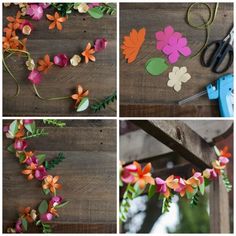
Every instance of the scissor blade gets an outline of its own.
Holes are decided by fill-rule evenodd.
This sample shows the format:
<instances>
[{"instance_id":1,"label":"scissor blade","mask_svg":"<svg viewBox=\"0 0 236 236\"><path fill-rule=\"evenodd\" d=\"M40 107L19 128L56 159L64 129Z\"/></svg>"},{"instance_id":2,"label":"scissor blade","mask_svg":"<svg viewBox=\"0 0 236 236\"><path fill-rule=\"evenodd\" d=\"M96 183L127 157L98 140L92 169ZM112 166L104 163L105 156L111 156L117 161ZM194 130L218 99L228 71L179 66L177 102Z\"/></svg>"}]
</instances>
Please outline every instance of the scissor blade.
<instances>
[{"instance_id":1,"label":"scissor blade","mask_svg":"<svg viewBox=\"0 0 236 236\"><path fill-rule=\"evenodd\" d=\"M184 99L178 102L178 105L182 105L186 103L190 102L206 94L207 94L207 90L205 90L192 96Z\"/></svg>"}]
</instances>

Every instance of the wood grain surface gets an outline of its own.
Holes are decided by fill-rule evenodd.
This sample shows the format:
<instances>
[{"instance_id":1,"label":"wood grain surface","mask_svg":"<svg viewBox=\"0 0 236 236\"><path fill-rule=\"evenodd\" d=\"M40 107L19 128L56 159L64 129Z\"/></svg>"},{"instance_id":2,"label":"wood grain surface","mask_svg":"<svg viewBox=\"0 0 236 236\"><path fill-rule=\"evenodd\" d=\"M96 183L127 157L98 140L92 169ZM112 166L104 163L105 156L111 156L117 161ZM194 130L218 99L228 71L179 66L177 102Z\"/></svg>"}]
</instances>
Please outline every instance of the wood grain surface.
<instances>
[{"instance_id":1,"label":"wood grain surface","mask_svg":"<svg viewBox=\"0 0 236 236\"><path fill-rule=\"evenodd\" d=\"M85 89L89 89L91 102L94 103L94 99L100 100L113 93L116 89L116 16L106 15L101 19L98 20L94 19L87 14L80 14L75 12L69 16L69 19L63 23L63 30L60 32L56 30L48 30L49 22L45 17L39 21L32 21L34 30L28 38L27 48L32 55L35 61L47 54L52 57L58 53L64 53L71 57L82 52L88 42L93 43L95 39L105 37L108 41L107 49L96 54L96 62L82 63L76 67L69 66L65 68L61 69L55 66L49 71L47 75L43 75L43 79L38 89L42 96L47 97L54 97L71 95L76 92L76 88L78 83L82 85ZM3 74L3 112L4 116L115 116L116 103L110 105L111 109L102 110L96 113L89 109L81 113L75 112L73 108L73 101L69 99L58 101L42 101L35 96L31 85L27 78L29 73L24 63L25 59L17 56L13 56L6 61L19 82L21 87L21 94L17 97L13 97L16 90L14 81L5 71ZM7 25L6 16L10 15L14 16L18 8L13 6L8 8L3 8L3 25ZM52 9L47 9L46 13L52 13Z\"/></svg>"},{"instance_id":2,"label":"wood grain surface","mask_svg":"<svg viewBox=\"0 0 236 236\"><path fill-rule=\"evenodd\" d=\"M192 50L193 54L199 50L204 43L206 32L203 30L196 30L186 24L185 17L190 3L134 3L122 3L120 6L120 45L122 44L124 36L129 34L132 28L140 29L146 27L146 39L135 61L128 65L120 51L120 112L121 116L144 117L150 117L154 116L158 117L163 116L167 117L172 116L180 117L181 116L190 117L197 116L206 117L219 116L218 103L215 101L209 101L206 95L192 102L182 106L177 105L178 101L204 90L205 86L217 79L219 75L212 72L209 68L205 68L201 66L199 57L192 59L183 57L176 63L168 68L162 75L157 77L149 75L145 68L145 64L150 58L155 57L165 58L165 55L156 50L156 43L155 32L162 30L168 25L172 25L175 30L180 32L188 39L189 45ZM209 42L225 37L233 23L233 3L220 3L218 12L215 20L210 30L210 35ZM183 84L180 92L178 93L171 88L167 86L168 73L172 71L173 66L186 66L192 78L187 83ZM193 12L193 18L194 22L201 23L201 15L206 20L208 16L208 11L200 4ZM227 73L232 73L234 67L230 67ZM214 4L210 4L213 10Z\"/></svg>"},{"instance_id":3,"label":"wood grain surface","mask_svg":"<svg viewBox=\"0 0 236 236\"><path fill-rule=\"evenodd\" d=\"M44 129L49 133L49 136L28 140L33 150L37 150L37 153L45 153L49 159L55 157L60 151L65 154L66 159L49 173L53 175L59 175L63 188L60 192L60 195L70 202L66 207L60 210L60 217L54 220L52 224L54 233L116 233L116 122L107 120L91 120L89 121L66 121L67 127L62 128L48 127ZM19 208L28 206L35 207L46 197L41 191L40 182L35 180L29 181L21 174L23 166L19 164L15 156L7 152L6 147L12 142L4 137L3 145L3 230L6 231L7 227L12 226L17 218L17 212ZM37 232L36 229L31 229Z\"/></svg>"}]
</instances>

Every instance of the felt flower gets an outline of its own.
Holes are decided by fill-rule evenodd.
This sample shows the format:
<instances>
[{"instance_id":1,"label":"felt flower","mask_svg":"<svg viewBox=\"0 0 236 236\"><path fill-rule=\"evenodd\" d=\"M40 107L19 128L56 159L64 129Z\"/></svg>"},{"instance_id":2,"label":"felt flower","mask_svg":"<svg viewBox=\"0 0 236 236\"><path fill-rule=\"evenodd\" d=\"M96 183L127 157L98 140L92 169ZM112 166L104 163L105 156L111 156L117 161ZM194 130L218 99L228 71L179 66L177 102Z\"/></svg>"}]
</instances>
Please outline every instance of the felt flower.
<instances>
[{"instance_id":1,"label":"felt flower","mask_svg":"<svg viewBox=\"0 0 236 236\"><path fill-rule=\"evenodd\" d=\"M24 19L21 19L21 13L19 10L16 15L16 17L9 16L5 18L9 21L7 22L10 22L13 29L15 30L19 29L21 24L23 23Z\"/></svg>"},{"instance_id":2,"label":"felt flower","mask_svg":"<svg viewBox=\"0 0 236 236\"><path fill-rule=\"evenodd\" d=\"M29 4L29 5L26 12L27 15L30 15L33 20L40 20L43 16L43 9L40 5L36 4Z\"/></svg>"},{"instance_id":3,"label":"felt flower","mask_svg":"<svg viewBox=\"0 0 236 236\"><path fill-rule=\"evenodd\" d=\"M52 220L53 219L53 215L52 214L47 212L48 213L45 213L41 215L40 216L40 220L43 222L47 222Z\"/></svg>"},{"instance_id":4,"label":"felt flower","mask_svg":"<svg viewBox=\"0 0 236 236\"><path fill-rule=\"evenodd\" d=\"M218 159L220 164L222 165L226 165L229 161L230 160L226 157L222 156L220 156L219 159Z\"/></svg>"},{"instance_id":5,"label":"felt flower","mask_svg":"<svg viewBox=\"0 0 236 236\"><path fill-rule=\"evenodd\" d=\"M217 178L217 174L215 170L214 169L210 169L208 168L203 171L203 176L207 179L213 179Z\"/></svg>"},{"instance_id":6,"label":"felt flower","mask_svg":"<svg viewBox=\"0 0 236 236\"><path fill-rule=\"evenodd\" d=\"M50 5L50 3L39 3L38 5L42 7L44 9L48 8Z\"/></svg>"},{"instance_id":7,"label":"felt flower","mask_svg":"<svg viewBox=\"0 0 236 236\"><path fill-rule=\"evenodd\" d=\"M19 28L22 32L24 35L30 35L33 29L33 25L27 20L24 20L20 26Z\"/></svg>"},{"instance_id":8,"label":"felt flower","mask_svg":"<svg viewBox=\"0 0 236 236\"><path fill-rule=\"evenodd\" d=\"M182 89L181 88L182 83L186 83L191 77L192 76L188 73L187 72L187 68L185 67L173 67L172 73L171 71L169 74L169 79L166 86L173 87L176 92L178 92Z\"/></svg>"},{"instance_id":9,"label":"felt flower","mask_svg":"<svg viewBox=\"0 0 236 236\"><path fill-rule=\"evenodd\" d=\"M89 92L89 90L84 90L82 86L78 84L77 89L77 93L72 95L71 98L74 100L76 100L75 105L76 106L80 103L83 98L88 96Z\"/></svg>"},{"instance_id":10,"label":"felt flower","mask_svg":"<svg viewBox=\"0 0 236 236\"><path fill-rule=\"evenodd\" d=\"M202 173L198 172L195 172L192 177L193 180L195 180L193 183L193 185L194 187L198 186L202 184L204 180L204 176L203 178Z\"/></svg>"},{"instance_id":11,"label":"felt flower","mask_svg":"<svg viewBox=\"0 0 236 236\"><path fill-rule=\"evenodd\" d=\"M54 177L50 175L49 175L45 178L44 179L44 183L42 185L43 189L48 189L51 191L49 192L55 193L56 191L56 189L61 189L62 185L57 183L59 178L59 176L56 176Z\"/></svg>"},{"instance_id":12,"label":"felt flower","mask_svg":"<svg viewBox=\"0 0 236 236\"><path fill-rule=\"evenodd\" d=\"M58 196L53 196L50 201L51 206L55 207L55 206L59 205L62 201L62 197Z\"/></svg>"},{"instance_id":13,"label":"felt flower","mask_svg":"<svg viewBox=\"0 0 236 236\"><path fill-rule=\"evenodd\" d=\"M37 169L36 169L34 174L35 178L41 181L42 180L47 176L47 173L45 168L42 164L41 166L37 167Z\"/></svg>"},{"instance_id":14,"label":"felt flower","mask_svg":"<svg viewBox=\"0 0 236 236\"><path fill-rule=\"evenodd\" d=\"M31 212L31 208L29 207L27 207L21 210L20 211L20 215L19 213L20 217L21 217L27 220L28 223L32 223L34 221L30 214Z\"/></svg>"},{"instance_id":15,"label":"felt flower","mask_svg":"<svg viewBox=\"0 0 236 236\"><path fill-rule=\"evenodd\" d=\"M95 41L94 48L96 52L98 52L104 50L107 46L107 40L104 38L100 38L102 39L96 39Z\"/></svg>"},{"instance_id":16,"label":"felt flower","mask_svg":"<svg viewBox=\"0 0 236 236\"><path fill-rule=\"evenodd\" d=\"M86 64L90 61L88 60L94 61L96 60L94 56L92 55L95 53L95 49L94 48L90 48L92 47L90 43L88 43L85 49L82 53L82 54L85 58L85 62Z\"/></svg>"},{"instance_id":17,"label":"felt flower","mask_svg":"<svg viewBox=\"0 0 236 236\"><path fill-rule=\"evenodd\" d=\"M39 71L38 73L38 71L34 69L35 70L32 70L28 77L28 78L32 83L37 85L38 84L41 82L42 77L40 73Z\"/></svg>"},{"instance_id":18,"label":"felt flower","mask_svg":"<svg viewBox=\"0 0 236 236\"><path fill-rule=\"evenodd\" d=\"M147 183L148 184L154 185L155 183L154 179L151 176L151 163L148 163L142 170L141 166L137 161L133 162L133 165L135 165L137 169L136 175L133 177L135 178L134 181L136 183L138 183L140 189L144 189Z\"/></svg>"},{"instance_id":19,"label":"felt flower","mask_svg":"<svg viewBox=\"0 0 236 236\"><path fill-rule=\"evenodd\" d=\"M49 26L49 28L50 30L55 28L56 26L57 28L57 29L61 31L62 29L62 24L60 24L66 21L66 17L61 17L58 12L55 12L54 16L47 14L46 16L49 21L53 21L52 22Z\"/></svg>"},{"instance_id":20,"label":"felt flower","mask_svg":"<svg viewBox=\"0 0 236 236\"><path fill-rule=\"evenodd\" d=\"M162 50L166 45L167 47L170 37L174 37L178 39L182 37L182 34L178 32L175 32L172 26L169 26L165 27L164 31L160 31L155 34L157 42L156 46L157 50Z\"/></svg>"},{"instance_id":21,"label":"felt flower","mask_svg":"<svg viewBox=\"0 0 236 236\"><path fill-rule=\"evenodd\" d=\"M221 175L221 170L225 169L226 165L218 160L216 160L212 162L212 164L214 171L218 174L216 175Z\"/></svg>"},{"instance_id":22,"label":"felt flower","mask_svg":"<svg viewBox=\"0 0 236 236\"><path fill-rule=\"evenodd\" d=\"M134 173L138 172L136 171L138 170L136 165L132 164L131 164L129 165L128 165L123 168L122 167L121 174L121 178L123 182L128 183L133 183L135 181L134 174Z\"/></svg>"},{"instance_id":23,"label":"felt flower","mask_svg":"<svg viewBox=\"0 0 236 236\"><path fill-rule=\"evenodd\" d=\"M27 179L30 180L32 180L34 177L35 170L37 169L37 165L33 163L31 163L31 164L27 166L25 170L22 171L22 174L27 175L28 175Z\"/></svg>"},{"instance_id":24,"label":"felt flower","mask_svg":"<svg viewBox=\"0 0 236 236\"><path fill-rule=\"evenodd\" d=\"M33 59L32 58L28 58L28 59L25 64L26 64L27 68L27 69L31 71L35 69L35 63Z\"/></svg>"},{"instance_id":25,"label":"felt flower","mask_svg":"<svg viewBox=\"0 0 236 236\"><path fill-rule=\"evenodd\" d=\"M32 163L36 165L38 165L39 162L37 158L35 157L33 152L32 151L30 152L25 152L25 157L26 157L24 162L28 165L30 165Z\"/></svg>"},{"instance_id":26,"label":"felt flower","mask_svg":"<svg viewBox=\"0 0 236 236\"><path fill-rule=\"evenodd\" d=\"M18 48L20 43L19 44L19 40L18 36L12 36L13 32L12 29L8 28L4 28L5 35L2 40L3 45L3 49L5 50L12 49L16 49Z\"/></svg>"},{"instance_id":27,"label":"felt flower","mask_svg":"<svg viewBox=\"0 0 236 236\"><path fill-rule=\"evenodd\" d=\"M102 4L100 3L92 3L88 4L88 5L90 9L96 7L100 6Z\"/></svg>"},{"instance_id":28,"label":"felt flower","mask_svg":"<svg viewBox=\"0 0 236 236\"><path fill-rule=\"evenodd\" d=\"M165 46L162 51L167 55L168 55L168 59L171 64L172 64L178 61L180 54L185 55L183 56L187 57L191 55L191 50L187 45L187 39L183 37L182 38L178 38L171 36L168 41L168 45Z\"/></svg>"},{"instance_id":29,"label":"felt flower","mask_svg":"<svg viewBox=\"0 0 236 236\"><path fill-rule=\"evenodd\" d=\"M22 223L21 219L18 219L15 226L15 232L17 233L21 233L22 231Z\"/></svg>"},{"instance_id":30,"label":"felt flower","mask_svg":"<svg viewBox=\"0 0 236 236\"><path fill-rule=\"evenodd\" d=\"M84 13L88 12L89 8L88 4L84 3L76 3L74 4L74 8L76 11L77 9L79 13Z\"/></svg>"},{"instance_id":31,"label":"felt flower","mask_svg":"<svg viewBox=\"0 0 236 236\"><path fill-rule=\"evenodd\" d=\"M78 66L78 65L81 61L81 57L78 55L74 55L70 60L71 65L74 66Z\"/></svg>"},{"instance_id":32,"label":"felt flower","mask_svg":"<svg viewBox=\"0 0 236 236\"><path fill-rule=\"evenodd\" d=\"M18 151L22 151L26 149L28 145L26 141L21 139L16 139L13 146L14 146L14 149Z\"/></svg>"},{"instance_id":33,"label":"felt flower","mask_svg":"<svg viewBox=\"0 0 236 236\"><path fill-rule=\"evenodd\" d=\"M38 66L37 70L41 72L47 73L49 69L50 69L53 64L50 60L50 58L48 54L47 53L44 57L44 59L42 59L38 60L38 62L39 66Z\"/></svg>"},{"instance_id":34,"label":"felt flower","mask_svg":"<svg viewBox=\"0 0 236 236\"><path fill-rule=\"evenodd\" d=\"M31 119L24 119L23 122L23 124L28 125L26 124L31 124L35 121Z\"/></svg>"},{"instance_id":35,"label":"felt flower","mask_svg":"<svg viewBox=\"0 0 236 236\"><path fill-rule=\"evenodd\" d=\"M32 209L30 213L31 218L32 216L32 218L34 222L37 218L37 213L35 209Z\"/></svg>"},{"instance_id":36,"label":"felt flower","mask_svg":"<svg viewBox=\"0 0 236 236\"><path fill-rule=\"evenodd\" d=\"M59 66L60 67L64 67L68 65L68 56L67 58L66 54L59 53L59 55L58 53L55 57L54 55L54 64Z\"/></svg>"},{"instance_id":37,"label":"felt flower","mask_svg":"<svg viewBox=\"0 0 236 236\"><path fill-rule=\"evenodd\" d=\"M226 146L221 150L220 151L220 156L227 157L225 158L230 158L232 156L230 152L228 152L229 148L230 147Z\"/></svg>"}]
</instances>

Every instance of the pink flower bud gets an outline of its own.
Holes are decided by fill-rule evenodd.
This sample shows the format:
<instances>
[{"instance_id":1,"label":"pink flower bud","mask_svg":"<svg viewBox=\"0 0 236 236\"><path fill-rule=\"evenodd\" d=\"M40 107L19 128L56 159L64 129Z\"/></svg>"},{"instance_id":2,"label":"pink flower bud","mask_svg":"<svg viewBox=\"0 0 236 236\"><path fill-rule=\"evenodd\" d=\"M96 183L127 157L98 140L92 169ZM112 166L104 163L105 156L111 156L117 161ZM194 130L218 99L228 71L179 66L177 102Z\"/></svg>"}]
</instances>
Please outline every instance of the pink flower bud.
<instances>
[{"instance_id":1,"label":"pink flower bud","mask_svg":"<svg viewBox=\"0 0 236 236\"><path fill-rule=\"evenodd\" d=\"M22 151L26 149L28 145L26 141L25 140L17 139L16 138L14 145L15 150L20 151Z\"/></svg>"},{"instance_id":2,"label":"pink flower bud","mask_svg":"<svg viewBox=\"0 0 236 236\"><path fill-rule=\"evenodd\" d=\"M51 221L53 217L54 216L50 213L45 213L40 216L40 220L44 222Z\"/></svg>"},{"instance_id":3,"label":"pink flower bud","mask_svg":"<svg viewBox=\"0 0 236 236\"><path fill-rule=\"evenodd\" d=\"M55 56L54 57L54 64L60 66L60 67L64 67L68 65L68 57L64 54L60 53Z\"/></svg>"},{"instance_id":4,"label":"pink flower bud","mask_svg":"<svg viewBox=\"0 0 236 236\"><path fill-rule=\"evenodd\" d=\"M41 81L42 77L40 73L36 70L32 70L28 77L29 80L34 84L39 84Z\"/></svg>"},{"instance_id":5,"label":"pink flower bud","mask_svg":"<svg viewBox=\"0 0 236 236\"><path fill-rule=\"evenodd\" d=\"M107 40L104 38L100 38L102 39L96 39L94 46L96 52L98 52L104 50L107 46Z\"/></svg>"}]
</instances>

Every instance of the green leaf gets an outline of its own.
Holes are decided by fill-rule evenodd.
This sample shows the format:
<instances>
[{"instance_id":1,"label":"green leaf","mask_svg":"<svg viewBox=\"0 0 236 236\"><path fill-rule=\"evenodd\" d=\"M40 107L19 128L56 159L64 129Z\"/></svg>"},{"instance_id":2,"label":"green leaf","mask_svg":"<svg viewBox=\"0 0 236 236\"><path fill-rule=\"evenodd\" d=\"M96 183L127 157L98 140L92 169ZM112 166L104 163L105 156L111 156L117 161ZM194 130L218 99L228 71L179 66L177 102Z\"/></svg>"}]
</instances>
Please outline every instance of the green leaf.
<instances>
[{"instance_id":1,"label":"green leaf","mask_svg":"<svg viewBox=\"0 0 236 236\"><path fill-rule=\"evenodd\" d=\"M51 192L50 191L49 189L43 189L44 194L47 195Z\"/></svg>"},{"instance_id":2,"label":"green leaf","mask_svg":"<svg viewBox=\"0 0 236 236\"><path fill-rule=\"evenodd\" d=\"M88 12L90 16L96 19L99 19L103 17L103 12L98 8L100 7L96 7L89 9Z\"/></svg>"},{"instance_id":3,"label":"green leaf","mask_svg":"<svg viewBox=\"0 0 236 236\"><path fill-rule=\"evenodd\" d=\"M39 213L42 214L46 213L48 209L48 204L46 200L43 200L40 204L38 208Z\"/></svg>"},{"instance_id":4,"label":"green leaf","mask_svg":"<svg viewBox=\"0 0 236 236\"><path fill-rule=\"evenodd\" d=\"M31 124L25 124L24 127L32 134L34 134L36 130L36 125L34 120Z\"/></svg>"},{"instance_id":5,"label":"green leaf","mask_svg":"<svg viewBox=\"0 0 236 236\"><path fill-rule=\"evenodd\" d=\"M36 222L36 226L39 226L41 224L41 220L39 220Z\"/></svg>"},{"instance_id":6,"label":"green leaf","mask_svg":"<svg viewBox=\"0 0 236 236\"><path fill-rule=\"evenodd\" d=\"M25 218L21 218L22 225L24 229L24 231L27 231L28 227L28 223L26 219Z\"/></svg>"},{"instance_id":7,"label":"green leaf","mask_svg":"<svg viewBox=\"0 0 236 236\"><path fill-rule=\"evenodd\" d=\"M214 149L217 156L220 156L221 155L219 149L215 146L214 145Z\"/></svg>"},{"instance_id":8,"label":"green leaf","mask_svg":"<svg viewBox=\"0 0 236 236\"><path fill-rule=\"evenodd\" d=\"M65 201L67 202L64 202L60 204L55 206L56 209L61 208L65 206L69 203L69 201Z\"/></svg>"},{"instance_id":9,"label":"green leaf","mask_svg":"<svg viewBox=\"0 0 236 236\"><path fill-rule=\"evenodd\" d=\"M17 133L18 129L18 122L19 121L15 120L10 124L9 129L9 130L14 137L16 133Z\"/></svg>"},{"instance_id":10,"label":"green leaf","mask_svg":"<svg viewBox=\"0 0 236 236\"><path fill-rule=\"evenodd\" d=\"M138 182L134 185L135 194L134 192L133 197L134 198L138 196L144 192L145 188L144 189L140 189Z\"/></svg>"},{"instance_id":11,"label":"green leaf","mask_svg":"<svg viewBox=\"0 0 236 236\"><path fill-rule=\"evenodd\" d=\"M197 188L194 188L194 191L191 193L187 191L186 192L187 199L192 199L192 198L196 193L198 190Z\"/></svg>"},{"instance_id":12,"label":"green leaf","mask_svg":"<svg viewBox=\"0 0 236 236\"><path fill-rule=\"evenodd\" d=\"M20 163L24 163L23 162L25 159L25 153L19 153L18 156Z\"/></svg>"},{"instance_id":13,"label":"green leaf","mask_svg":"<svg viewBox=\"0 0 236 236\"><path fill-rule=\"evenodd\" d=\"M45 161L46 155L44 154L39 154L37 155L36 156L37 160L38 158L39 164L40 165Z\"/></svg>"},{"instance_id":14,"label":"green leaf","mask_svg":"<svg viewBox=\"0 0 236 236\"><path fill-rule=\"evenodd\" d=\"M205 183L203 179L203 183L199 186L199 189L202 195L204 195L205 187Z\"/></svg>"},{"instance_id":15,"label":"green leaf","mask_svg":"<svg viewBox=\"0 0 236 236\"><path fill-rule=\"evenodd\" d=\"M77 108L77 112L81 112L85 110L89 107L89 101L88 97L84 97L79 104Z\"/></svg>"},{"instance_id":16,"label":"green leaf","mask_svg":"<svg viewBox=\"0 0 236 236\"><path fill-rule=\"evenodd\" d=\"M149 186L148 195L148 199L151 199L154 195L156 192L156 186L155 185L151 185Z\"/></svg>"},{"instance_id":17,"label":"green leaf","mask_svg":"<svg viewBox=\"0 0 236 236\"><path fill-rule=\"evenodd\" d=\"M64 154L63 153L59 153L56 158L53 159L49 161L45 161L45 165L44 165L46 169L46 170L50 170L54 168L55 168L55 166L62 162L65 158Z\"/></svg>"},{"instance_id":18,"label":"green leaf","mask_svg":"<svg viewBox=\"0 0 236 236\"><path fill-rule=\"evenodd\" d=\"M145 65L147 72L151 74L152 75L156 76L161 74L168 68L168 64L167 66L165 59L161 58L152 58L148 60Z\"/></svg>"},{"instance_id":19,"label":"green leaf","mask_svg":"<svg viewBox=\"0 0 236 236\"><path fill-rule=\"evenodd\" d=\"M12 144L8 146L7 149L10 153L15 153L16 151L13 144Z\"/></svg>"}]
</instances>

